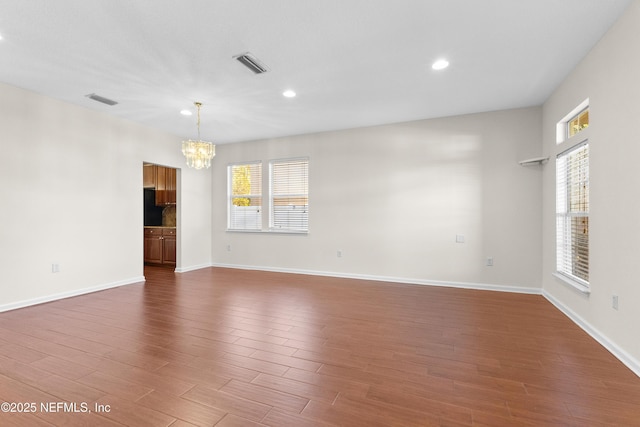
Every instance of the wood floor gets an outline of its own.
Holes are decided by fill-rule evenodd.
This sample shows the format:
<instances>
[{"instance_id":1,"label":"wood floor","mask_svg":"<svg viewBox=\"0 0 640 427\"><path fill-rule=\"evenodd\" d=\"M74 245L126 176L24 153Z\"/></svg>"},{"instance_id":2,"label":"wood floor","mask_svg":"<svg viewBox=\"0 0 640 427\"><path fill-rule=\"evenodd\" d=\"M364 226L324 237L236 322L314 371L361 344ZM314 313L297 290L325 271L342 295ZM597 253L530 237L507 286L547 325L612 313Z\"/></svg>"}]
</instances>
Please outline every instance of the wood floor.
<instances>
[{"instance_id":1,"label":"wood floor","mask_svg":"<svg viewBox=\"0 0 640 427\"><path fill-rule=\"evenodd\" d=\"M146 268L146 284L137 284L0 314L0 402L9 402L0 415L0 425L41 426L139 426L374 426L640 426L640 379L540 296L372 282L332 278L213 268L178 274L164 268Z\"/></svg>"}]
</instances>

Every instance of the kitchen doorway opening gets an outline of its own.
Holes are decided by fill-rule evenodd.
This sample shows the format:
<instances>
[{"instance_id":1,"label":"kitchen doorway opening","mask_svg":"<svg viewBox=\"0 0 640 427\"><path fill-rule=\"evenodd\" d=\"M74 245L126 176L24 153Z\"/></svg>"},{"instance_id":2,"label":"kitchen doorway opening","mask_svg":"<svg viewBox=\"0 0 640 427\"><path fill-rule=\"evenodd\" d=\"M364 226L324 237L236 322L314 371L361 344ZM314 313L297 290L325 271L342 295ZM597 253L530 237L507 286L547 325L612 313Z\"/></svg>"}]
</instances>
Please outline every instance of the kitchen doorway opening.
<instances>
[{"instance_id":1,"label":"kitchen doorway opening","mask_svg":"<svg viewBox=\"0 0 640 427\"><path fill-rule=\"evenodd\" d=\"M175 269L178 265L178 231L179 191L179 169L148 162L143 162L143 193L144 215L144 266L157 266Z\"/></svg>"}]
</instances>

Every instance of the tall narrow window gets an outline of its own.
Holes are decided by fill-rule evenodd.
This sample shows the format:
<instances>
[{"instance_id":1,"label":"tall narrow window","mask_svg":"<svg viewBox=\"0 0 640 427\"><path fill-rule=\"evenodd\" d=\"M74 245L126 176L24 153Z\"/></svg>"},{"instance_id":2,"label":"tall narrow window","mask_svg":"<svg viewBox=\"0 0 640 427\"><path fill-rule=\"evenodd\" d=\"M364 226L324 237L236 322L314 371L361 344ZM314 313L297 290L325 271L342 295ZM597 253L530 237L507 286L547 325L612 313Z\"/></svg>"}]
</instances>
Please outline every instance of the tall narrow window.
<instances>
[{"instance_id":1,"label":"tall narrow window","mask_svg":"<svg viewBox=\"0 0 640 427\"><path fill-rule=\"evenodd\" d=\"M557 271L586 289L589 285L589 146L587 140L558 155L556 160L557 186L556 216L557 220L556 232L557 236Z\"/></svg>"},{"instance_id":2,"label":"tall narrow window","mask_svg":"<svg viewBox=\"0 0 640 427\"><path fill-rule=\"evenodd\" d=\"M228 229L233 230L262 230L262 164L258 162L253 163L228 165L228 206L229 210L228 221Z\"/></svg>"},{"instance_id":3,"label":"tall narrow window","mask_svg":"<svg viewBox=\"0 0 640 427\"><path fill-rule=\"evenodd\" d=\"M308 193L308 171L309 159L302 159L280 160L270 162L270 228L279 231L308 232L308 216L309 212Z\"/></svg>"}]
</instances>

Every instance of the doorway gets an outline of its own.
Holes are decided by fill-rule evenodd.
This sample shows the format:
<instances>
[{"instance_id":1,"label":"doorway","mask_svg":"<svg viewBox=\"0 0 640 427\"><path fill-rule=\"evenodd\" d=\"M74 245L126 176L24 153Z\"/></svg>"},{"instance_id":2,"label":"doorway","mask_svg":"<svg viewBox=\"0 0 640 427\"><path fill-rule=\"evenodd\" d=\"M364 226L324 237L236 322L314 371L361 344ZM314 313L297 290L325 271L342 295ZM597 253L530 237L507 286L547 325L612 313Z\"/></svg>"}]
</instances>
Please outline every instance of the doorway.
<instances>
[{"instance_id":1,"label":"doorway","mask_svg":"<svg viewBox=\"0 0 640 427\"><path fill-rule=\"evenodd\" d=\"M177 175L177 169L152 163L144 162L143 167L144 238L144 265L151 265L172 268L176 269L177 259L177 210L178 206Z\"/></svg>"}]
</instances>

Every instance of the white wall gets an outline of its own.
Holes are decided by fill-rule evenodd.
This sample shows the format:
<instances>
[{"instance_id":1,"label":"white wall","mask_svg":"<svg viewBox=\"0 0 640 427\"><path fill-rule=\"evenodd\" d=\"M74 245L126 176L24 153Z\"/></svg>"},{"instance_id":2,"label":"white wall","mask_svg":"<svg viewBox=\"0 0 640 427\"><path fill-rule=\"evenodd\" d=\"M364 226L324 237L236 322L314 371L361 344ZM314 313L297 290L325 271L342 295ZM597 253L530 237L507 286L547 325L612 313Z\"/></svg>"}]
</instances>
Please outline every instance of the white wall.
<instances>
[{"instance_id":1,"label":"white wall","mask_svg":"<svg viewBox=\"0 0 640 427\"><path fill-rule=\"evenodd\" d=\"M183 271L211 264L411 281L495 286L507 290L534 291L542 286L544 294L640 374L640 341L634 326L640 324L640 289L635 278L640 251L634 225L640 214L640 179L635 162L640 146L634 137L640 112L640 55L640 0L636 2L541 108L520 109L219 146L211 172L185 169L177 137L0 83L0 201L0 311L43 300L140 280L143 274L142 208L141 193L143 160L179 168L178 271ZM306 236L226 232L226 165L230 162L310 156L310 233ZM551 276L555 269L555 155L566 147L555 144L555 125L564 115L587 97L591 100L591 127L581 135L589 138L591 150L590 295L584 295ZM552 157L544 167L520 167L516 161L542 154ZM611 295L619 295L619 311L611 308ZM51 273L51 263L59 263L61 272ZM456 234L465 235L466 243L455 243ZM485 259L492 256L496 265L487 268Z\"/></svg>"},{"instance_id":2,"label":"white wall","mask_svg":"<svg viewBox=\"0 0 640 427\"><path fill-rule=\"evenodd\" d=\"M606 345L640 375L640 341L637 328L640 323L640 290L637 265L640 259L639 232L635 225L640 215L640 178L636 159L640 154L640 147L637 136L637 119L640 115L640 54L640 1L635 1L624 15L554 93L544 105L543 124L544 150L552 159L544 169L543 188L544 197L543 214L543 285L545 294ZM585 295L552 276L555 269L555 156L573 143L586 138L590 141L590 295ZM590 101L590 126L573 140L556 146L555 124L587 97ZM613 294L619 295L619 311L613 310L611 300Z\"/></svg>"},{"instance_id":3,"label":"white wall","mask_svg":"<svg viewBox=\"0 0 640 427\"><path fill-rule=\"evenodd\" d=\"M61 102L27 91L6 85L0 85L0 126L2 151L0 155L0 201L0 269L2 276L0 287L0 311L30 303L98 288L141 280L143 276L143 238L142 161L150 161L180 169L178 256L179 268L186 269L210 264L211 208L211 171L195 171L184 168L179 138L100 113ZM60 263L60 273L52 273L51 263Z\"/></svg>"},{"instance_id":4,"label":"white wall","mask_svg":"<svg viewBox=\"0 0 640 427\"><path fill-rule=\"evenodd\" d=\"M541 109L530 108L315 134L219 146L213 173L213 230L212 251L214 264L221 265L401 280L420 283L437 281L456 284L466 283L492 285L526 291L540 289L541 243L541 167L521 167L518 160L539 156L541 149ZM266 173L268 159L310 156L310 232L306 236L226 232L226 164L262 159ZM456 234L465 235L465 243L456 243ZM493 257L495 266L485 266L487 257ZM335 255L339 249L344 254L340 259Z\"/></svg>"}]
</instances>

